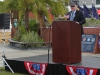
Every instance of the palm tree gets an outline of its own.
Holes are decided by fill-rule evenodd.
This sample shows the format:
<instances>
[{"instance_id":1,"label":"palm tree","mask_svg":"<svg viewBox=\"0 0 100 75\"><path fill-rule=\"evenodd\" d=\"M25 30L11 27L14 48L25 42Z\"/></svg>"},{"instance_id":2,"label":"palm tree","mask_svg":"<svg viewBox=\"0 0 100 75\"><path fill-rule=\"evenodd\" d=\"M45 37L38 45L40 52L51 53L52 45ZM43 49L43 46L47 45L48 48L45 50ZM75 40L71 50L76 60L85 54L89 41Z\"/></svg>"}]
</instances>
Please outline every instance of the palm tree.
<instances>
[{"instance_id":1,"label":"palm tree","mask_svg":"<svg viewBox=\"0 0 100 75\"><path fill-rule=\"evenodd\" d=\"M26 29L28 32L29 28L29 24L28 26L29 22L29 18L28 15L29 17L29 12L31 12L33 8L33 1L35 0L18 0L18 6L20 9L19 8L19 13L20 19L19 17L20 20L23 19L25 23Z\"/></svg>"},{"instance_id":2,"label":"palm tree","mask_svg":"<svg viewBox=\"0 0 100 75\"><path fill-rule=\"evenodd\" d=\"M59 15L59 14L64 15L66 12L66 8L64 4L63 3L64 2L68 2L68 0L63 0L63 1L62 3L62 0L57 0L56 2L52 0L35 0L33 4L34 4L33 8L33 12L38 20L39 20L40 24L40 30L41 28L40 32L42 32L42 27L45 26L44 23L45 25L44 20L44 16L48 19L49 23L52 23L52 21L49 15L49 13L53 13L53 14L55 17ZM47 8L51 9L51 12L48 11Z\"/></svg>"},{"instance_id":3,"label":"palm tree","mask_svg":"<svg viewBox=\"0 0 100 75\"><path fill-rule=\"evenodd\" d=\"M21 20L24 19L25 24L27 31L28 29L29 19L28 14L29 16L29 12L33 12L35 16L35 20L36 18L38 20L40 24L40 28L43 28L41 27L45 26L44 17L46 17L47 18L49 23L51 24L52 22L51 17L50 19L49 13L52 13L54 16L55 17L59 15L59 14L64 15L66 13L66 9L64 4L62 3L67 2L69 1L67 0L55 0L57 1L53 0L4 0L4 4L5 10L6 12L10 12L11 14L11 19L12 27L14 27L13 19L16 18L17 18L19 23L20 23ZM49 7L50 11L50 12L47 10ZM42 33L42 30L41 31Z\"/></svg>"}]
</instances>

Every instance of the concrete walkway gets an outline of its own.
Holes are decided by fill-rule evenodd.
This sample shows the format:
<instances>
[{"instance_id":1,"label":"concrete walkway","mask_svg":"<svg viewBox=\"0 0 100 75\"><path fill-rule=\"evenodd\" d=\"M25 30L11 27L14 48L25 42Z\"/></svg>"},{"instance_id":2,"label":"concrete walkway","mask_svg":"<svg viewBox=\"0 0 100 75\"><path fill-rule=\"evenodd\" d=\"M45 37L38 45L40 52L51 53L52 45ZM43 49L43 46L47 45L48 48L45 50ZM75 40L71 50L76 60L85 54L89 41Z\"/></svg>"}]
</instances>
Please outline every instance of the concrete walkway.
<instances>
[{"instance_id":1,"label":"concrete walkway","mask_svg":"<svg viewBox=\"0 0 100 75\"><path fill-rule=\"evenodd\" d=\"M21 49L23 50L16 48L12 48L14 47L9 46L9 44L6 44L5 46L2 44L0 44L0 57L1 59L3 54L4 55L5 53L5 55L7 59L14 58L27 57L32 56L36 56L41 55L48 54L48 49L49 48L41 49L27 49L25 50ZM100 57L100 54L86 53L82 53L82 56L89 56ZM0 67L1 67L5 66L3 64L3 60L1 60L0 63ZM49 52L52 53L52 49L49 49L50 51ZM4 48L3 49L3 47L4 47ZM3 52L4 50L4 53Z\"/></svg>"},{"instance_id":2,"label":"concrete walkway","mask_svg":"<svg viewBox=\"0 0 100 75\"><path fill-rule=\"evenodd\" d=\"M23 50L19 49L10 47L9 44L6 44L5 46L2 44L0 44L0 58L2 58L2 55L5 55L7 59L14 58L27 57L32 56L36 56L41 55L48 54L48 50L47 48L43 49L24 49L26 50L21 49ZM1 60L0 63L0 67L3 67L3 60ZM49 52L52 53L52 51L53 50L49 49L50 51ZM4 51L4 52L3 53L3 51Z\"/></svg>"}]
</instances>

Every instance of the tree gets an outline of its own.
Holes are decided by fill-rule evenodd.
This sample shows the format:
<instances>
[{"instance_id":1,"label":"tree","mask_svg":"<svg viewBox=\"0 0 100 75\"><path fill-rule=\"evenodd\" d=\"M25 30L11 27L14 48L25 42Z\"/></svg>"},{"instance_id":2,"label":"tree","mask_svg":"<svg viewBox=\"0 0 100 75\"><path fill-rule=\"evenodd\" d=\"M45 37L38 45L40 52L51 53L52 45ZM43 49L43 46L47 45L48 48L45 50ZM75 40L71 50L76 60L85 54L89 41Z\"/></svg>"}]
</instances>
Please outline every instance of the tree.
<instances>
[{"instance_id":1,"label":"tree","mask_svg":"<svg viewBox=\"0 0 100 75\"><path fill-rule=\"evenodd\" d=\"M23 19L25 23L26 29L28 30L29 19L28 14L29 16L29 12L33 12L35 17L35 19L36 19L38 20L40 24L40 28L43 28L41 27L45 26L44 19L45 16L50 24L52 23L51 17L50 19L49 13L51 13L55 16L53 17L57 17L59 14L64 15L66 12L66 8L64 4L66 2L68 2L68 0L55 0L57 1L53 0L4 0L3 4L4 3L3 7L4 6L5 7L5 11L8 12L12 13L11 14L11 19L12 27L14 27L13 19L16 18L18 19L19 25L22 19ZM47 10L49 7L50 11ZM42 33L42 30L41 31Z\"/></svg>"},{"instance_id":2,"label":"tree","mask_svg":"<svg viewBox=\"0 0 100 75\"><path fill-rule=\"evenodd\" d=\"M45 25L44 21L44 17L46 17L51 25L52 21L49 15L49 13L51 13L55 16L53 17L57 17L59 14L64 15L66 12L66 8L64 4L66 2L68 2L68 0L56 0L58 1L50 0L34 0L33 5L34 5L33 8L33 12L38 20L39 20L40 24L40 28L42 33L42 27L45 26L44 23ZM50 10L49 12L47 9L48 7Z\"/></svg>"}]
</instances>

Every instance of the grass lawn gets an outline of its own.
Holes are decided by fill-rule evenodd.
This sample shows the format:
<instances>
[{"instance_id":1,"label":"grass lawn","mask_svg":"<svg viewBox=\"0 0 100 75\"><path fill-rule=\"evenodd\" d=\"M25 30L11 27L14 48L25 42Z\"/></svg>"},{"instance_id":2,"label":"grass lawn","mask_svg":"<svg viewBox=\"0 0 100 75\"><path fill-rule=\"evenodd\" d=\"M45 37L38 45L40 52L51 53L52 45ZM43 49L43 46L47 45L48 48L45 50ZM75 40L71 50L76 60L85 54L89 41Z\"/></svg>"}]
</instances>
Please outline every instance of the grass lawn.
<instances>
[{"instance_id":1,"label":"grass lawn","mask_svg":"<svg viewBox=\"0 0 100 75\"><path fill-rule=\"evenodd\" d=\"M5 69L0 67L0 75L28 75L26 74L22 74L9 72L10 71L5 71Z\"/></svg>"}]
</instances>

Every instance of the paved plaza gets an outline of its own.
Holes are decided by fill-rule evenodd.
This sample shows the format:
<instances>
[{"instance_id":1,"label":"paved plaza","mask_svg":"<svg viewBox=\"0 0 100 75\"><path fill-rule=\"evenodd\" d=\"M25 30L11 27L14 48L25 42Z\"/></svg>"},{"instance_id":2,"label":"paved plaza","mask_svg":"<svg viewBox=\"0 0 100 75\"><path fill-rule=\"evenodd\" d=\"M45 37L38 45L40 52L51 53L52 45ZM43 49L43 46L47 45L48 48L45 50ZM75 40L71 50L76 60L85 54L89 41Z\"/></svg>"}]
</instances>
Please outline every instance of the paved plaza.
<instances>
[{"instance_id":1,"label":"paved plaza","mask_svg":"<svg viewBox=\"0 0 100 75\"><path fill-rule=\"evenodd\" d=\"M16 58L24 57L35 56L41 55L48 54L48 48L40 49L24 49L13 47L12 47L8 44L5 45L5 46L2 44L0 44L0 56L2 59L2 55L5 55L7 59ZM3 67L3 60L1 60L0 63L0 67ZM52 51L53 50L49 49L49 52L52 53ZM4 47L4 48L3 49L3 47Z\"/></svg>"}]
</instances>

